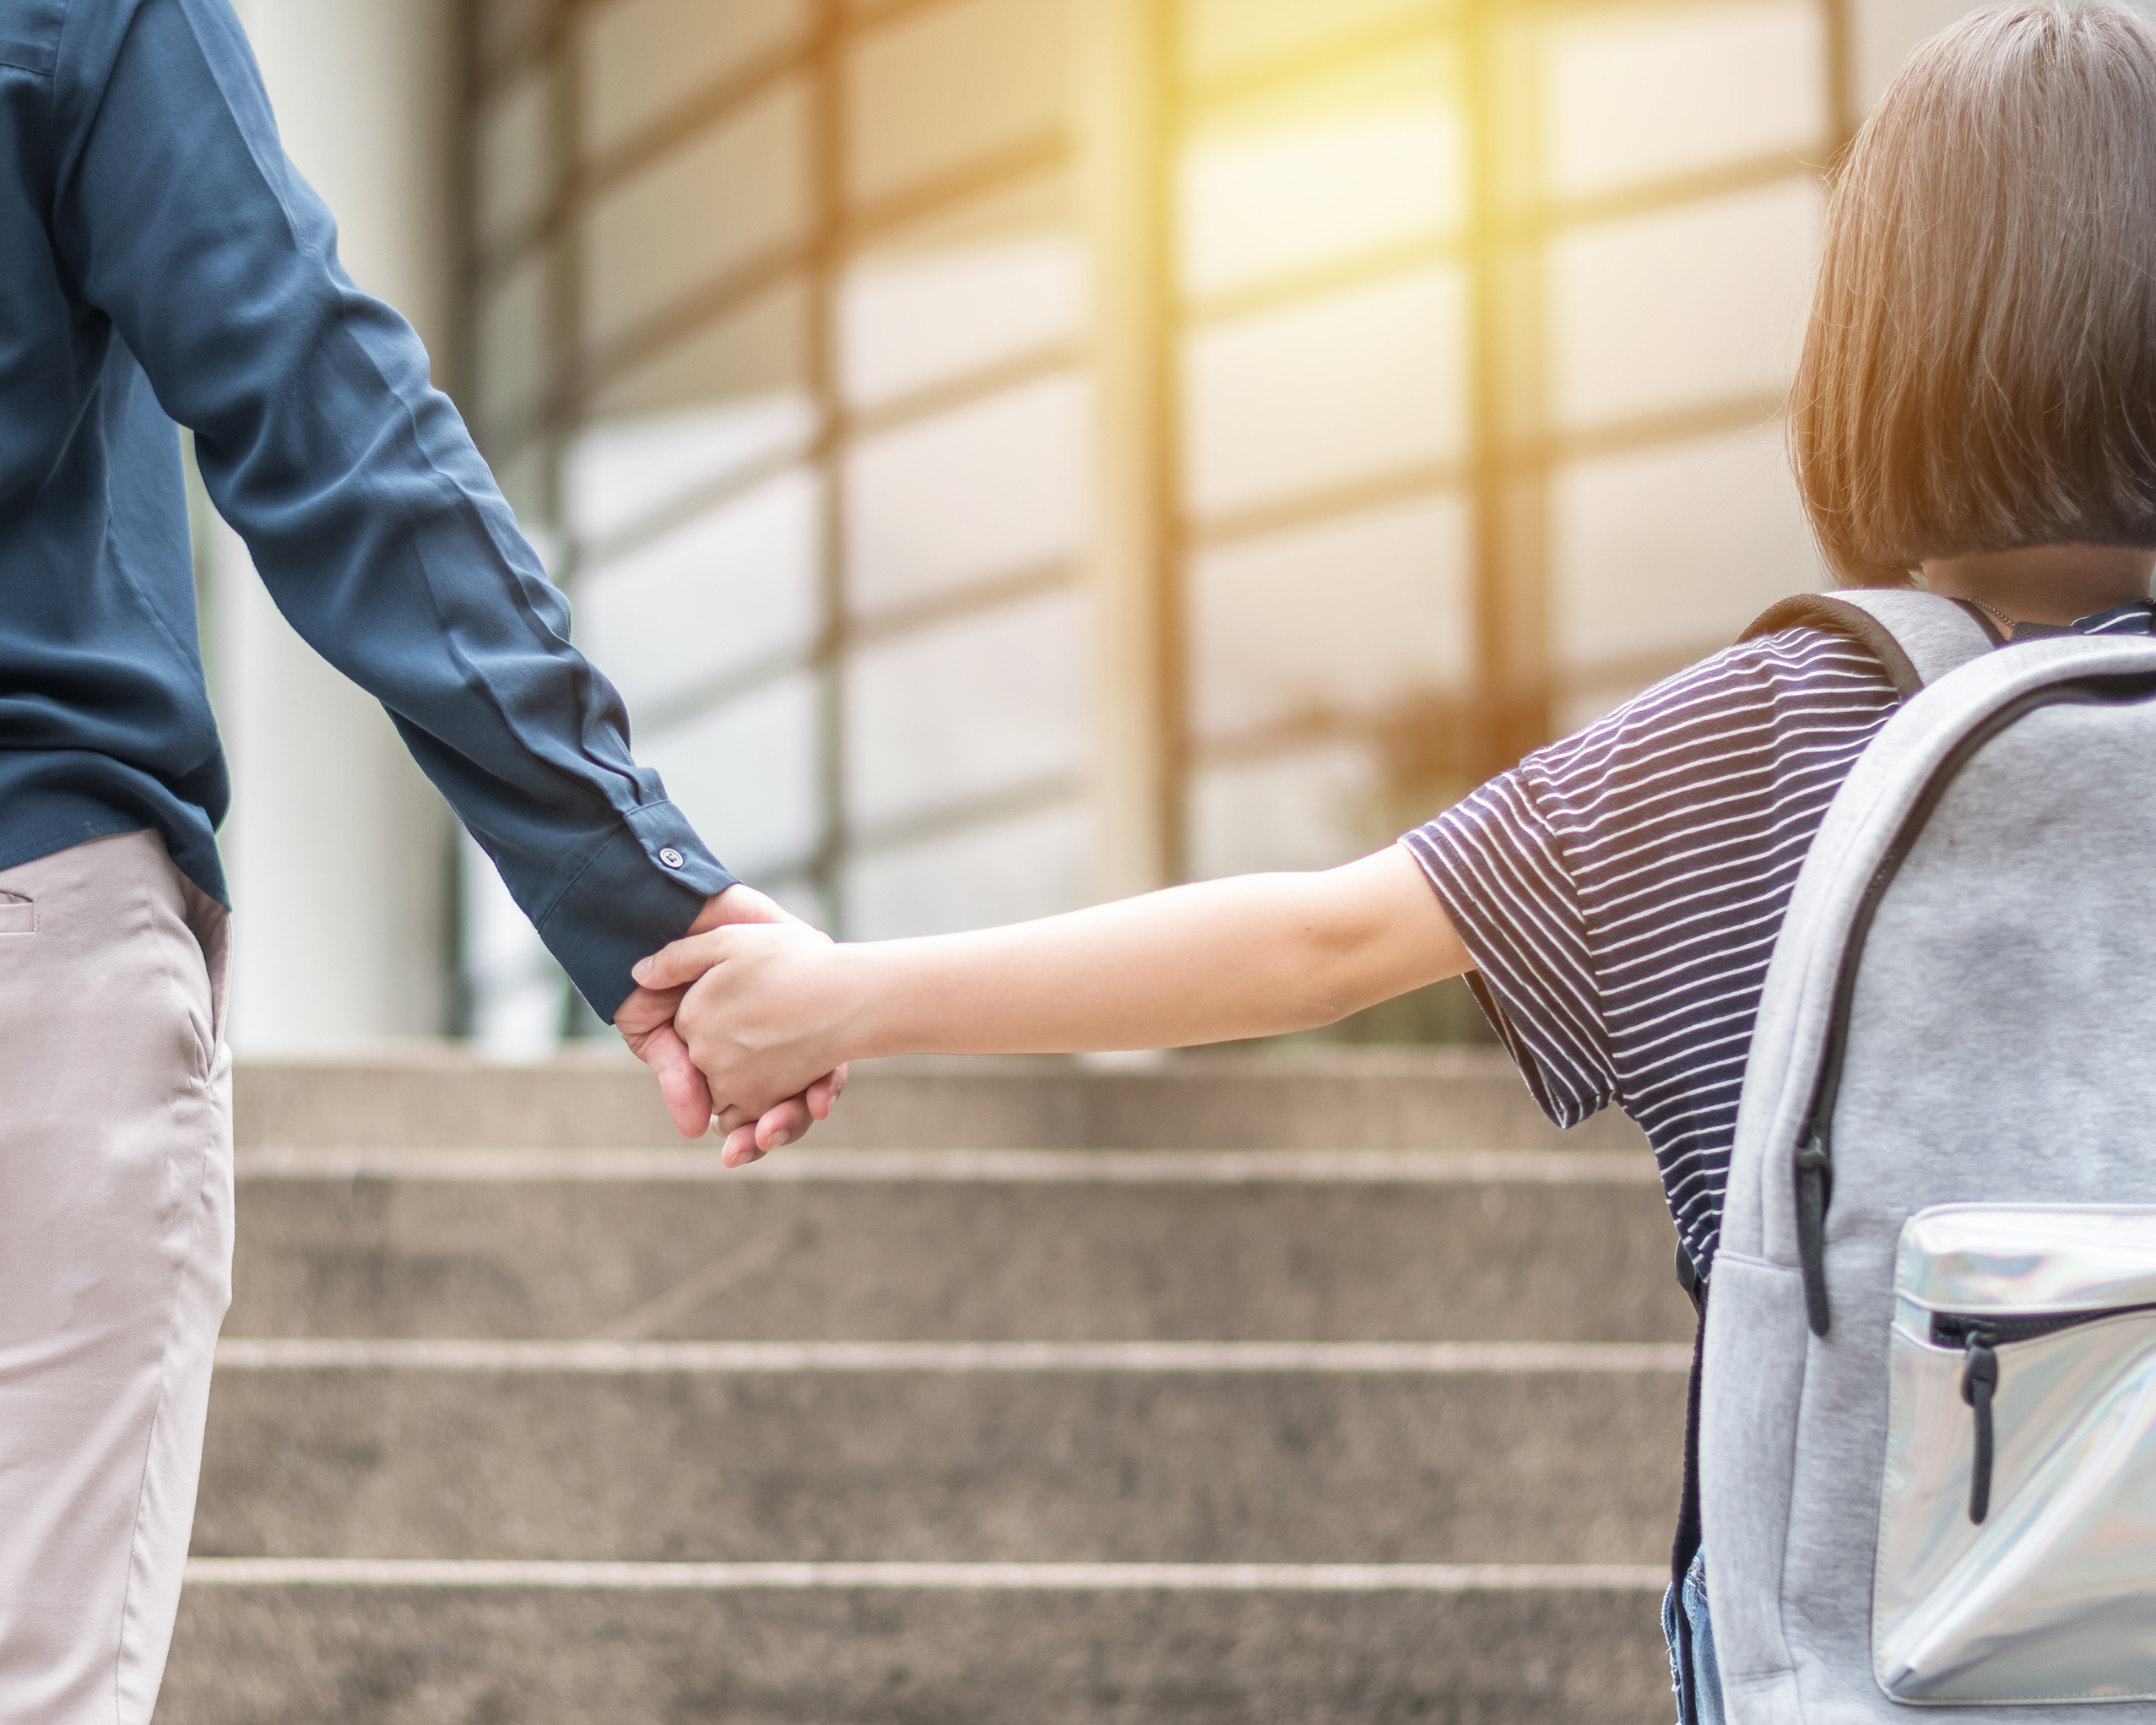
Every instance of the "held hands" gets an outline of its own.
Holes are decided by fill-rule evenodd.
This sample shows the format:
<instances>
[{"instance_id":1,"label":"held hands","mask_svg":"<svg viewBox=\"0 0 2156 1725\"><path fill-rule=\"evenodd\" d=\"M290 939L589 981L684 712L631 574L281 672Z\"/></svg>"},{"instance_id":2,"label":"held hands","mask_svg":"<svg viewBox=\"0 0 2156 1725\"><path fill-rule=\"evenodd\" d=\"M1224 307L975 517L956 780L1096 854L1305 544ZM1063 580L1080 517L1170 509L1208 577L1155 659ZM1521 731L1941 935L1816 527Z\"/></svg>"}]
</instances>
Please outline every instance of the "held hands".
<instances>
[{"instance_id":1,"label":"held hands","mask_svg":"<svg viewBox=\"0 0 2156 1725\"><path fill-rule=\"evenodd\" d=\"M725 1137L723 1157L728 1166L740 1166L804 1135L812 1120L826 1119L848 1080L844 1066L830 1060L790 1088L767 1093L767 1100L753 1108L717 1100L675 1018L691 984L710 961L671 965L662 973L654 966L717 931L756 925L774 931L781 929L828 948L829 941L758 891L737 884L709 898L685 937L634 968L640 986L617 1008L615 1024L633 1053L652 1068L677 1131L693 1139L716 1127Z\"/></svg>"},{"instance_id":2,"label":"held hands","mask_svg":"<svg viewBox=\"0 0 2156 1725\"><path fill-rule=\"evenodd\" d=\"M819 1119L829 1112L829 1100L818 1108L820 1087L844 1085L842 1024L848 1001L846 952L818 931L788 918L753 923L745 920L691 933L634 967L641 993L678 1001L671 1028L684 1062L723 1109L721 1118L763 1119L753 1134L744 1128L729 1135L725 1158L730 1166L750 1161L799 1134L774 1135L764 1128L798 1100Z\"/></svg>"},{"instance_id":3,"label":"held hands","mask_svg":"<svg viewBox=\"0 0 2156 1725\"><path fill-rule=\"evenodd\" d=\"M754 1159L823 1116L845 1073L843 1060L902 1053L1021 1053L1176 1046L1276 1034L1332 1023L1351 1012L1471 968L1472 959L1411 853L1397 846L1330 871L1240 877L1197 883L995 930L837 947L743 887L732 887L688 936L634 967L653 1062L682 1118L719 1099L729 1166Z\"/></svg>"}]
</instances>

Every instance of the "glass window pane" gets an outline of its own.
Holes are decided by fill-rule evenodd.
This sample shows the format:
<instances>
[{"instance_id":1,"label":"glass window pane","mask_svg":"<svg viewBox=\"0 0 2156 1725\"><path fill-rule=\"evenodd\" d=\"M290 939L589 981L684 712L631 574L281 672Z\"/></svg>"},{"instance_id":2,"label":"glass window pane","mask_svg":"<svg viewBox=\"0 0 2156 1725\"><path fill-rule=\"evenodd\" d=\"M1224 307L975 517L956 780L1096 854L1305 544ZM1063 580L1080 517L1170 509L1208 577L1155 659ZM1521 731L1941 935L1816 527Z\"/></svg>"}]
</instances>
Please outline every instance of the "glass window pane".
<instances>
[{"instance_id":1,"label":"glass window pane","mask_svg":"<svg viewBox=\"0 0 2156 1725\"><path fill-rule=\"evenodd\" d=\"M1377 831L1380 800L1369 751L1357 744L1336 743L1266 759L1211 766L1194 774L1189 795L1190 864L1193 878L1206 879L1251 871L1331 867L1370 852L1397 835Z\"/></svg>"},{"instance_id":2,"label":"glass window pane","mask_svg":"<svg viewBox=\"0 0 2156 1725\"><path fill-rule=\"evenodd\" d=\"M1085 885L1092 861L1092 822L1083 806L1064 802L1022 817L859 855L845 868L848 938L881 939L954 931L1054 914L1085 903Z\"/></svg>"},{"instance_id":3,"label":"glass window pane","mask_svg":"<svg viewBox=\"0 0 2156 1725\"><path fill-rule=\"evenodd\" d=\"M1294 101L1238 111L1235 121L1200 133L1180 164L1182 268L1185 288L1200 296L1453 229L1461 220L1464 196L1464 140L1449 55L1417 52L1385 62L1379 73L1298 93Z\"/></svg>"},{"instance_id":4,"label":"glass window pane","mask_svg":"<svg viewBox=\"0 0 2156 1725\"><path fill-rule=\"evenodd\" d=\"M1080 541L1082 523L1084 404L1081 384L1067 376L1010 390L980 404L878 437L857 447L848 464L848 560L850 604L864 613L924 598L977 579L1017 572L1070 558Z\"/></svg>"},{"instance_id":5,"label":"glass window pane","mask_svg":"<svg viewBox=\"0 0 2156 1725\"><path fill-rule=\"evenodd\" d=\"M813 407L800 395L777 392L696 409L593 425L580 433L565 459L564 485L568 531L603 554L605 542L633 530L658 513L693 500L694 495L758 464L798 452L806 444L814 426Z\"/></svg>"},{"instance_id":6,"label":"glass window pane","mask_svg":"<svg viewBox=\"0 0 2156 1725\"><path fill-rule=\"evenodd\" d=\"M1783 0L1781 4L1693 5L1652 15L1632 11L1569 19L1547 27L1543 41L1543 107L1548 127L1547 171L1552 192L1568 197L1782 150L1822 149L1828 127L1824 12L1813 0Z\"/></svg>"},{"instance_id":7,"label":"glass window pane","mask_svg":"<svg viewBox=\"0 0 2156 1725\"><path fill-rule=\"evenodd\" d=\"M1659 677L1733 642L1744 627L1778 599L1824 585L1776 425L1746 436L1702 440L1569 464L1554 475L1552 498L1553 648L1562 675L1579 695L1563 718L1573 727Z\"/></svg>"},{"instance_id":8,"label":"glass window pane","mask_svg":"<svg viewBox=\"0 0 2156 1725\"><path fill-rule=\"evenodd\" d=\"M551 572L554 564L552 534L548 521L550 453L543 442L529 442L506 460L489 457L490 465L500 489L517 516L520 530L530 540Z\"/></svg>"},{"instance_id":9,"label":"glass window pane","mask_svg":"<svg viewBox=\"0 0 2156 1725\"><path fill-rule=\"evenodd\" d=\"M808 295L799 283L790 283L749 303L731 316L704 324L680 340L600 382L586 406L593 418L622 417L701 405L739 396L759 397L804 388L807 373Z\"/></svg>"},{"instance_id":10,"label":"glass window pane","mask_svg":"<svg viewBox=\"0 0 2156 1725\"><path fill-rule=\"evenodd\" d=\"M1085 260L1078 246L1066 236L1036 231L958 245L888 252L861 259L846 274L839 290L838 317L845 393L854 406L872 406L1075 338L1081 331L1086 289Z\"/></svg>"},{"instance_id":11,"label":"glass window pane","mask_svg":"<svg viewBox=\"0 0 2156 1725\"><path fill-rule=\"evenodd\" d=\"M827 930L833 929L832 907L808 874L798 872L784 874L760 874L756 885L791 914L817 928Z\"/></svg>"},{"instance_id":12,"label":"glass window pane","mask_svg":"<svg viewBox=\"0 0 2156 1725\"><path fill-rule=\"evenodd\" d=\"M543 66L519 78L485 100L474 126L474 220L481 248L496 247L539 220L554 190L553 78Z\"/></svg>"},{"instance_id":13,"label":"glass window pane","mask_svg":"<svg viewBox=\"0 0 2156 1725\"><path fill-rule=\"evenodd\" d=\"M1182 8L1182 51L1189 74L1201 82L1239 71L1255 62L1273 62L1368 30L1423 23L1434 26L1450 19L1454 9L1443 0L1186 0Z\"/></svg>"},{"instance_id":14,"label":"glass window pane","mask_svg":"<svg viewBox=\"0 0 2156 1725\"><path fill-rule=\"evenodd\" d=\"M848 819L865 827L1080 770L1086 751L1086 632L1081 595L1059 591L859 649L847 668L845 729Z\"/></svg>"},{"instance_id":15,"label":"glass window pane","mask_svg":"<svg viewBox=\"0 0 2156 1725\"><path fill-rule=\"evenodd\" d=\"M648 166L609 192L589 215L582 252L587 340L602 346L715 283L726 269L764 253L805 230L808 204L804 96L798 83L790 83Z\"/></svg>"},{"instance_id":16,"label":"glass window pane","mask_svg":"<svg viewBox=\"0 0 2156 1725\"><path fill-rule=\"evenodd\" d=\"M616 686L635 714L644 703L674 700L712 680L813 644L820 622L818 565L819 489L813 476L799 469L602 566L580 572L576 583L576 640Z\"/></svg>"},{"instance_id":17,"label":"glass window pane","mask_svg":"<svg viewBox=\"0 0 2156 1725\"><path fill-rule=\"evenodd\" d=\"M1185 358L1189 488L1191 505L1201 517L1454 456L1462 447L1465 424L1464 281L1457 269L1419 269L1287 310L1240 319L1203 331L1188 344Z\"/></svg>"},{"instance_id":18,"label":"glass window pane","mask_svg":"<svg viewBox=\"0 0 2156 1725\"><path fill-rule=\"evenodd\" d=\"M1875 105L1910 51L1921 41L1958 19L1972 8L1969 0L1854 0L1850 30L1857 104L1861 112Z\"/></svg>"},{"instance_id":19,"label":"glass window pane","mask_svg":"<svg viewBox=\"0 0 2156 1725\"><path fill-rule=\"evenodd\" d=\"M814 849L819 838L817 685L814 676L804 672L686 723L637 738L638 759L660 773L668 793L723 863L749 879L797 867Z\"/></svg>"},{"instance_id":20,"label":"glass window pane","mask_svg":"<svg viewBox=\"0 0 2156 1725\"><path fill-rule=\"evenodd\" d=\"M894 24L872 29L853 51L848 68L848 183L853 199L868 202L1005 149L1052 133L1060 127L1065 107L1062 0L956 0L910 14Z\"/></svg>"},{"instance_id":21,"label":"glass window pane","mask_svg":"<svg viewBox=\"0 0 2156 1725\"><path fill-rule=\"evenodd\" d=\"M476 418L490 441L501 442L525 427L551 386L555 348L551 288L552 254L539 251L524 258L481 296L477 306L475 350Z\"/></svg>"},{"instance_id":22,"label":"glass window pane","mask_svg":"<svg viewBox=\"0 0 2156 1725\"><path fill-rule=\"evenodd\" d=\"M1370 513L1214 551L1194 561L1189 574L1193 724L1201 738L1219 739L1318 715L1368 711L1416 694L1453 687L1467 678L1472 658L1466 508L1458 497L1439 497Z\"/></svg>"},{"instance_id":23,"label":"glass window pane","mask_svg":"<svg viewBox=\"0 0 2156 1725\"><path fill-rule=\"evenodd\" d=\"M1747 193L1709 200L1665 213L1577 230L1553 240L1549 252L1550 393L1554 417L1563 426L1588 425L1776 390L1793 369L1817 248L1823 204L1820 187L1808 176Z\"/></svg>"},{"instance_id":24,"label":"glass window pane","mask_svg":"<svg viewBox=\"0 0 2156 1725\"><path fill-rule=\"evenodd\" d=\"M582 30L583 50L582 92L585 103L581 143L588 155L602 155L674 111L750 61L769 55L806 32L809 9L804 0L727 0L720 6L706 0L616 0L589 12Z\"/></svg>"}]
</instances>

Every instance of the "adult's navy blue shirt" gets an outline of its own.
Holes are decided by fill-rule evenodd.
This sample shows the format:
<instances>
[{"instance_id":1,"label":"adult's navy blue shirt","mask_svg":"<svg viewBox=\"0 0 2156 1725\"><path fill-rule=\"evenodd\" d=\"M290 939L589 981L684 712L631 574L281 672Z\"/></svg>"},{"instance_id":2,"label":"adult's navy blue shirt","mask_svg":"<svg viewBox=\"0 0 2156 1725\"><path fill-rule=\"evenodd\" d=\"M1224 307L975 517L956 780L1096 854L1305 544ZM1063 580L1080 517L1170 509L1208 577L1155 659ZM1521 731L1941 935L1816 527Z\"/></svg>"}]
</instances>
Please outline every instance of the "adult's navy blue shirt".
<instances>
[{"instance_id":1,"label":"adult's navy blue shirt","mask_svg":"<svg viewBox=\"0 0 2156 1725\"><path fill-rule=\"evenodd\" d=\"M399 315L356 289L338 262L332 217L284 157L252 53L227 0L0 0L0 868L122 830L160 831L177 866L213 897L225 898L213 837L229 788L200 665L177 429L192 427L203 480L290 621L317 651L381 701L415 757L463 818L587 999L608 1016L632 987L628 966L684 930L705 897L732 883L648 771L634 763L618 696L569 643L567 605L544 574L450 402L429 385L426 354Z\"/></svg>"}]
</instances>

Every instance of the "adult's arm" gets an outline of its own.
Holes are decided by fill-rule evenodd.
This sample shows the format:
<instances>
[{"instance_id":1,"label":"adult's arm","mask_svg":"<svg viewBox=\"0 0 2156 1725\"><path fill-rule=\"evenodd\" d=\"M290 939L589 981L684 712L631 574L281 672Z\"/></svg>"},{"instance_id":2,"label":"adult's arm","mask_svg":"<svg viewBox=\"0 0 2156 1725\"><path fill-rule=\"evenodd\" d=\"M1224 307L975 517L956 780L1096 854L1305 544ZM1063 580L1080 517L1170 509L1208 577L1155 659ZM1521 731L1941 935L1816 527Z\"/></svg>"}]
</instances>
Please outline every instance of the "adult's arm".
<instances>
[{"instance_id":1,"label":"adult's arm","mask_svg":"<svg viewBox=\"0 0 2156 1725\"><path fill-rule=\"evenodd\" d=\"M229 0L72 0L53 79L52 232L62 268L138 357L167 413L195 431L197 458L212 501L243 539L279 607L310 645L382 702L413 754L498 867L511 892L593 1007L609 1019L631 990L631 964L685 930L733 880L630 751L625 709L607 681L570 644L567 604L541 569L452 404L430 384L424 347L398 313L357 289L338 261L333 218L284 156L257 68Z\"/></svg>"}]
</instances>

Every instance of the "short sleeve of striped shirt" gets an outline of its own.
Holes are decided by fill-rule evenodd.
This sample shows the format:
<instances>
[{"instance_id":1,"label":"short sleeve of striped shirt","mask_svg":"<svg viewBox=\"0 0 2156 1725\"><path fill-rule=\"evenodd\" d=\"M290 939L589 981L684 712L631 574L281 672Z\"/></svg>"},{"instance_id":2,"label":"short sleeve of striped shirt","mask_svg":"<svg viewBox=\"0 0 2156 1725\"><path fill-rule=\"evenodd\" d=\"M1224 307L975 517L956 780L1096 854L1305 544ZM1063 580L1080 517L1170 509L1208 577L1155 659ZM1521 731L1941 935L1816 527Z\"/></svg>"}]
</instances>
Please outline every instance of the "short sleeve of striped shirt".
<instances>
[{"instance_id":1,"label":"short sleeve of striped shirt","mask_svg":"<svg viewBox=\"0 0 2156 1725\"><path fill-rule=\"evenodd\" d=\"M1402 840L1421 864L1476 964L1476 990L1539 1103L1553 1122L1569 1126L1615 1102L1641 1125L1654 1147L1682 1238L1704 1273L1712 1260L1746 1055L1770 956L1799 868L1836 789L1896 703L1884 672L1861 645L1822 631L1798 627L1731 648L1658 685L1579 733L1540 751Z\"/></svg>"}]
</instances>

